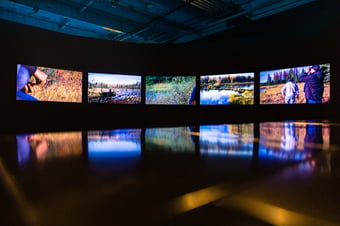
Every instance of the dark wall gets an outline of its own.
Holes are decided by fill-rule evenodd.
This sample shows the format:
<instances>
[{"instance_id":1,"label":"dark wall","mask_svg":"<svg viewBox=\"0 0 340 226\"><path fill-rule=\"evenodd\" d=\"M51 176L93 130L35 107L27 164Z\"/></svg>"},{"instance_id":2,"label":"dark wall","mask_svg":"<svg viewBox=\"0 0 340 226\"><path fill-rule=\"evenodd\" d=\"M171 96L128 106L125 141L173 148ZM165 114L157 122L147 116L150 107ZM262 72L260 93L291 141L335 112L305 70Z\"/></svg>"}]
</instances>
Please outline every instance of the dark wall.
<instances>
[{"instance_id":1,"label":"dark wall","mask_svg":"<svg viewBox=\"0 0 340 226\"><path fill-rule=\"evenodd\" d=\"M338 14L340 7L337 0L323 0L272 17L268 20L261 20L246 24L238 28L186 44L173 44L159 45L124 43L71 36L0 20L1 50L3 56L1 77L2 84L1 91L3 108L1 113L5 131L13 130L52 129L60 130L98 128L121 126L141 126L190 124L224 122L239 122L293 119L337 119L339 113L338 106L340 102L339 93L340 82L338 74L339 64L340 17ZM244 72L254 71L258 82L258 71L272 69L323 63L331 63L331 103L319 105L279 105L263 106L259 105L259 94L255 92L255 106L148 106L144 105L136 106L108 105L87 104L85 99L83 104L17 102L15 98L16 68L17 63L29 64L68 69L72 70L150 75L202 75L206 74Z\"/></svg>"}]
</instances>

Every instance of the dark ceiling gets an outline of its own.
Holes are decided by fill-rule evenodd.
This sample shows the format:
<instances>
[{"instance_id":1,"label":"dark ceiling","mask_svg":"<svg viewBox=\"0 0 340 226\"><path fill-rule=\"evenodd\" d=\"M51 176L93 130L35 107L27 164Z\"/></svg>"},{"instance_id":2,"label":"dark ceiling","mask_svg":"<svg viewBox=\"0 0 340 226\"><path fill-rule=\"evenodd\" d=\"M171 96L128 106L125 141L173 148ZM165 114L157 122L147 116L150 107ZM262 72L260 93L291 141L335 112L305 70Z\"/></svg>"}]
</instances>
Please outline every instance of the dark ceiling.
<instances>
[{"instance_id":1,"label":"dark ceiling","mask_svg":"<svg viewBox=\"0 0 340 226\"><path fill-rule=\"evenodd\" d=\"M50 30L73 35L110 40L140 43L185 43L235 28L260 19L267 18L272 15L314 2L315 0L57 0L0 0L0 19L11 21Z\"/></svg>"}]
</instances>

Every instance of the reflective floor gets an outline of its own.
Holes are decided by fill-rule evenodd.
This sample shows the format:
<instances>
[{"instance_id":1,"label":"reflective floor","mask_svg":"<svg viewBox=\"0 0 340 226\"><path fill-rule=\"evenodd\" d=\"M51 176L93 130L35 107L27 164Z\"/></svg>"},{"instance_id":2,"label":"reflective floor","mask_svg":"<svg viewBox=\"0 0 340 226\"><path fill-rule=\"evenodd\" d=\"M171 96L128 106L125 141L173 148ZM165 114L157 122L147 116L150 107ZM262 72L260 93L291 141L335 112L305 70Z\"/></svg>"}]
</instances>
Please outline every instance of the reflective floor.
<instances>
[{"instance_id":1,"label":"reflective floor","mask_svg":"<svg viewBox=\"0 0 340 226\"><path fill-rule=\"evenodd\" d=\"M150 128L117 128L110 130L75 131L25 134L2 134L0 138L0 198L0 225L55 226L82 225L86 226L129 225L217 225L340 225L340 160L339 156L340 140L340 124L327 121L308 120L235 124L203 125Z\"/></svg>"}]
</instances>

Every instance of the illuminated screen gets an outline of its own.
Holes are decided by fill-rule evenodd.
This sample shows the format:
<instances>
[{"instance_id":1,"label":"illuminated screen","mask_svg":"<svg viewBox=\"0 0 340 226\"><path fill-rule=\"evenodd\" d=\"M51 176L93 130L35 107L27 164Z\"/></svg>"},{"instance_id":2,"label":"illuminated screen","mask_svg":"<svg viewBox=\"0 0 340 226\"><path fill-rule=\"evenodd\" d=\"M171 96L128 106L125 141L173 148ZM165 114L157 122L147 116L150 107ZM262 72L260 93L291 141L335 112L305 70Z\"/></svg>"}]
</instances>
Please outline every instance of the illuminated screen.
<instances>
[{"instance_id":1,"label":"illuminated screen","mask_svg":"<svg viewBox=\"0 0 340 226\"><path fill-rule=\"evenodd\" d=\"M43 162L51 159L68 158L74 156L81 156L83 152L82 139L82 134L79 130L74 132L56 132L42 133L24 134L20 134L16 135L17 144L18 160L19 164L24 164L28 162L33 161Z\"/></svg>"},{"instance_id":2,"label":"illuminated screen","mask_svg":"<svg viewBox=\"0 0 340 226\"><path fill-rule=\"evenodd\" d=\"M196 93L195 89L196 83L196 76L146 76L146 104L177 105L196 105Z\"/></svg>"},{"instance_id":3,"label":"illuminated screen","mask_svg":"<svg viewBox=\"0 0 340 226\"><path fill-rule=\"evenodd\" d=\"M30 65L17 64L17 77L16 100L29 101L40 101L63 102L74 102L78 103L82 102L82 78L83 80L82 72L38 66Z\"/></svg>"},{"instance_id":4,"label":"illuminated screen","mask_svg":"<svg viewBox=\"0 0 340 226\"><path fill-rule=\"evenodd\" d=\"M308 104L329 103L330 99L330 64L322 64L318 65L313 65L298 67L265 71L260 72L260 104Z\"/></svg>"},{"instance_id":5,"label":"illuminated screen","mask_svg":"<svg viewBox=\"0 0 340 226\"><path fill-rule=\"evenodd\" d=\"M147 128L145 131L145 148L146 152L153 152L157 151L164 152L180 152L185 153L183 152L195 153L195 141L194 137L191 132L193 132L191 127L168 127L166 128Z\"/></svg>"},{"instance_id":6,"label":"illuminated screen","mask_svg":"<svg viewBox=\"0 0 340 226\"><path fill-rule=\"evenodd\" d=\"M254 128L253 124L252 123L248 124L234 124L212 125L201 125L199 135L200 153L204 154L219 155L225 155L248 156L252 156L253 152Z\"/></svg>"},{"instance_id":7,"label":"illuminated screen","mask_svg":"<svg viewBox=\"0 0 340 226\"><path fill-rule=\"evenodd\" d=\"M141 76L133 75L110 74L98 73L88 73L88 103L99 103L122 104L141 104Z\"/></svg>"},{"instance_id":8,"label":"illuminated screen","mask_svg":"<svg viewBox=\"0 0 340 226\"><path fill-rule=\"evenodd\" d=\"M228 74L212 75L200 76L200 105L250 105L254 104L254 73L241 73L237 74Z\"/></svg>"}]
</instances>

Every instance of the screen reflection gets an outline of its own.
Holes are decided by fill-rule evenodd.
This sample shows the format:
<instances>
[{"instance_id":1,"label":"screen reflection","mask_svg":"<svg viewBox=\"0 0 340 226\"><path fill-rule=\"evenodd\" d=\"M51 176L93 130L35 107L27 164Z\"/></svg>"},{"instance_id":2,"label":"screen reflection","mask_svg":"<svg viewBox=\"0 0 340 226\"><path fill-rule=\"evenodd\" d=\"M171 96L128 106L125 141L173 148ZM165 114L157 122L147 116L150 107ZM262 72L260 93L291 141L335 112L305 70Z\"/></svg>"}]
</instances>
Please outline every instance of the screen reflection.
<instances>
[{"instance_id":1,"label":"screen reflection","mask_svg":"<svg viewBox=\"0 0 340 226\"><path fill-rule=\"evenodd\" d=\"M113 130L88 131L88 147L89 155L102 155L100 154L106 155L115 154L115 155L136 153L140 154L141 150L141 129L117 129Z\"/></svg>"},{"instance_id":2,"label":"screen reflection","mask_svg":"<svg viewBox=\"0 0 340 226\"><path fill-rule=\"evenodd\" d=\"M147 152L151 151L152 152L156 151L167 152L182 152L191 153L195 152L195 137L193 136L194 128L187 126L185 127L178 127L156 128L147 128L145 131L145 151Z\"/></svg>"},{"instance_id":3,"label":"screen reflection","mask_svg":"<svg viewBox=\"0 0 340 226\"><path fill-rule=\"evenodd\" d=\"M129 128L127 129L101 130L95 131L88 131L88 156L90 163L95 166L102 167L117 167L120 169L124 169L130 165L134 165L136 160L140 159L141 153L141 129Z\"/></svg>"},{"instance_id":4,"label":"screen reflection","mask_svg":"<svg viewBox=\"0 0 340 226\"><path fill-rule=\"evenodd\" d=\"M318 123L314 121L284 121L282 122L264 122L259 124L260 133L259 156L296 160L303 160L311 158L312 154L316 153L328 147L329 147L329 127L324 127L322 123Z\"/></svg>"},{"instance_id":5,"label":"screen reflection","mask_svg":"<svg viewBox=\"0 0 340 226\"><path fill-rule=\"evenodd\" d=\"M77 156L81 155L83 151L82 142L82 136L81 132L52 132L48 133L42 133L24 134L20 134L16 135L17 146L18 160L19 164L25 164L31 161L37 161L42 162L46 160L51 159L63 158L73 156Z\"/></svg>"},{"instance_id":6,"label":"screen reflection","mask_svg":"<svg viewBox=\"0 0 340 226\"><path fill-rule=\"evenodd\" d=\"M200 143L200 153L226 155L252 156L253 152L253 147L254 131L253 124L252 123L248 124L233 124L211 125L201 125L200 128L199 145Z\"/></svg>"}]
</instances>

